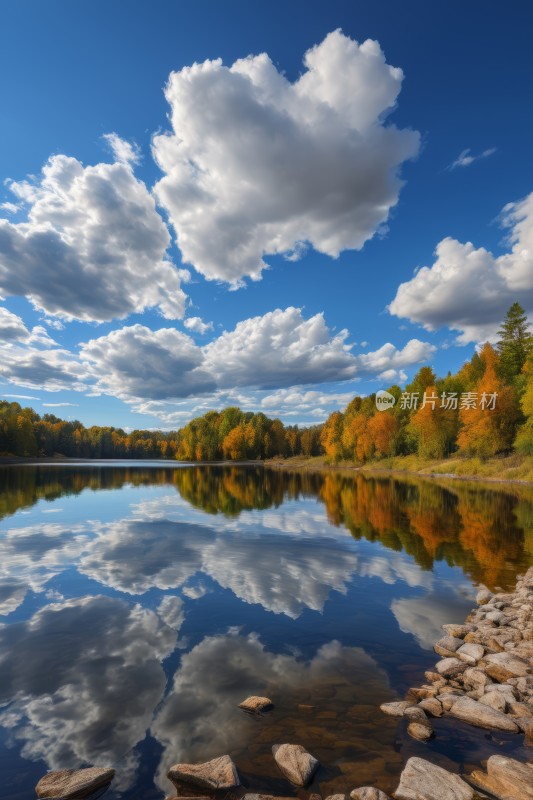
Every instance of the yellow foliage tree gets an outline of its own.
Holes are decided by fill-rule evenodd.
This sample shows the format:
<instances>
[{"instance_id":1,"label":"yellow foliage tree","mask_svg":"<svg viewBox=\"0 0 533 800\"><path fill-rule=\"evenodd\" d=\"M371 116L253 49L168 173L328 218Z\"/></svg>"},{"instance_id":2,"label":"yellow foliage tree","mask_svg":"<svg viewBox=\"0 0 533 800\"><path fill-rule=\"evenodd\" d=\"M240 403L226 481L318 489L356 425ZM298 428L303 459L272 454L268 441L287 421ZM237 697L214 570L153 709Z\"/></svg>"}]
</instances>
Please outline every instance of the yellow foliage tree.
<instances>
[{"instance_id":1,"label":"yellow foliage tree","mask_svg":"<svg viewBox=\"0 0 533 800\"><path fill-rule=\"evenodd\" d=\"M463 452L485 458L511 449L518 413L518 405L514 387L504 385L497 373L498 355L492 346L487 343L479 354L484 366L484 373L475 388L475 405L460 408L459 415L461 429L458 438L458 445Z\"/></svg>"}]
</instances>

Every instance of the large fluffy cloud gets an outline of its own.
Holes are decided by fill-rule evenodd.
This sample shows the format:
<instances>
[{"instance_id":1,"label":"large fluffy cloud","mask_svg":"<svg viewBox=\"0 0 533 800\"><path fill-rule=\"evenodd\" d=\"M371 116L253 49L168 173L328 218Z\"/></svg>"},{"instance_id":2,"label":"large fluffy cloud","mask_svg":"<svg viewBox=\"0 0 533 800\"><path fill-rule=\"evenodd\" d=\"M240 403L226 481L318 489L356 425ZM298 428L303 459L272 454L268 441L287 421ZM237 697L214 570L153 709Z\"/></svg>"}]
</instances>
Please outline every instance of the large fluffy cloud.
<instances>
[{"instance_id":1,"label":"large fluffy cloud","mask_svg":"<svg viewBox=\"0 0 533 800\"><path fill-rule=\"evenodd\" d=\"M34 760L44 759L50 769L81 766L86 763L101 765L120 764L118 782L124 789L133 777L131 773L136 761L127 755L145 735L155 709L162 698L167 681L160 661L174 649L177 634L159 619L155 613L113 598L97 596L77 599L44 607L27 621L0 626L0 705L11 704L0 719L10 730L11 737L24 740L22 756ZM124 698L128 699L126 715L124 711Z\"/></svg>"},{"instance_id":2,"label":"large fluffy cloud","mask_svg":"<svg viewBox=\"0 0 533 800\"><path fill-rule=\"evenodd\" d=\"M53 156L46 164L39 182L11 182L10 188L28 208L27 221L15 223L0 218L0 290L9 295L26 295L36 308L65 319L103 321L124 317L133 312L140 312L149 307L158 307L165 318L174 319L183 317L185 296L180 286L179 274L165 256L170 240L168 230L156 210L154 200L144 184L135 177L127 155L133 156L132 148L115 136L110 142L119 161L84 167L78 160L62 155Z\"/></svg>"},{"instance_id":3,"label":"large fluffy cloud","mask_svg":"<svg viewBox=\"0 0 533 800\"><path fill-rule=\"evenodd\" d=\"M503 221L510 229L508 240L510 247L508 252L498 256L483 248L476 248L471 242L463 243L449 237L439 243L436 250L436 260L432 266L420 268L412 279L400 285L388 310L393 314L421 324L430 331L444 325L459 332L458 340L462 343L477 342L493 337L508 307L517 300L533 314L533 192L523 200L506 206L503 212Z\"/></svg>"},{"instance_id":4,"label":"large fluffy cloud","mask_svg":"<svg viewBox=\"0 0 533 800\"><path fill-rule=\"evenodd\" d=\"M215 389L214 376L203 367L204 356L201 348L186 334L170 328L153 331L142 325L134 325L113 332L82 345L81 358L90 364L98 379L98 388L122 398L149 398L153 400L171 397L184 397Z\"/></svg>"},{"instance_id":5,"label":"large fluffy cloud","mask_svg":"<svg viewBox=\"0 0 533 800\"><path fill-rule=\"evenodd\" d=\"M233 331L224 333L205 347L206 363L213 372L219 371L221 388L248 386L267 388L342 380L353 377L355 372L354 358L350 353L350 346L346 344L347 330L333 337L321 313L305 321L300 309L290 307L284 310L278 310L240 322Z\"/></svg>"},{"instance_id":6,"label":"large fluffy cloud","mask_svg":"<svg viewBox=\"0 0 533 800\"><path fill-rule=\"evenodd\" d=\"M367 354L354 355L346 341L347 331L332 334L321 313L305 320L300 309L289 307L242 321L231 331L223 333L207 345L200 347L187 335L172 329L153 331L141 325L127 327L82 345L81 357L89 366L88 375L92 375L98 390L129 400L144 400L155 401L242 388L262 390L347 380L351 378L376 376L395 377L402 368L426 361L435 348L414 338L401 350L390 344Z\"/></svg>"},{"instance_id":7,"label":"large fluffy cloud","mask_svg":"<svg viewBox=\"0 0 533 800\"><path fill-rule=\"evenodd\" d=\"M237 404L255 410L262 405L269 414L275 412L288 417L305 412L310 420L327 417L326 407L332 403L344 404L351 397L345 386L334 394L295 391L292 387L340 383L359 378L377 378L388 382L405 377L404 369L426 361L436 348L427 343L413 338L401 350L390 342L371 352L354 354L346 330L334 334L321 313L306 320L300 308L289 307L244 320L203 346L199 346L190 335L171 327L154 330L140 324L126 326L80 344L80 354L61 348L39 325L29 332L19 318L0 308L0 324L4 321L7 333L4 342L0 341L0 376L18 385L52 391L67 389L103 393L125 400L141 412L154 414L174 425L216 406Z\"/></svg>"},{"instance_id":8,"label":"large fluffy cloud","mask_svg":"<svg viewBox=\"0 0 533 800\"><path fill-rule=\"evenodd\" d=\"M399 129L382 121L394 107L404 78L401 70L388 65L377 41L369 40L359 44L336 30L304 55L305 72L293 84L277 70L267 54L241 59L228 68L220 60L208 61L171 73L165 94L171 108L172 131L153 137L153 155L165 175L155 186L156 197L169 213L183 257L207 278L238 284L246 276L259 279L266 254L284 254L296 259L307 242L319 251L335 258L343 249L359 249L387 219L390 210L397 202L402 183L398 176L400 164L418 153L419 133Z\"/></svg>"}]
</instances>

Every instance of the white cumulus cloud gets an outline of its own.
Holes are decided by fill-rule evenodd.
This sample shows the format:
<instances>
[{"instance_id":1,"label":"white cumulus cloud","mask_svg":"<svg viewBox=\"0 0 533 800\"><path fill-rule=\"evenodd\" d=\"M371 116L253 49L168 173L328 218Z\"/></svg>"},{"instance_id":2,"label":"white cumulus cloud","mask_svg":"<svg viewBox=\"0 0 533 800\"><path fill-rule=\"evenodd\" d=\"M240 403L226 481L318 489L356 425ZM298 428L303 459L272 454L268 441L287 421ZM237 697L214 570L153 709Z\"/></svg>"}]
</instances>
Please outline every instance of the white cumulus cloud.
<instances>
[{"instance_id":1,"label":"white cumulus cloud","mask_svg":"<svg viewBox=\"0 0 533 800\"><path fill-rule=\"evenodd\" d=\"M533 312L533 192L523 200L509 204L503 209L503 222L510 230L508 238L509 251L498 257L483 247L477 248L470 242L462 243L450 237L443 239L436 248L436 259L431 267L425 266L418 270L412 279L400 285L395 297L389 306L390 313L423 325L428 331L445 326L459 332L458 341L463 344L493 338L506 311L513 302L519 301L529 313Z\"/></svg>"},{"instance_id":2,"label":"white cumulus cloud","mask_svg":"<svg viewBox=\"0 0 533 800\"><path fill-rule=\"evenodd\" d=\"M193 316L195 317L190 317L184 320L184 325L187 329L198 333L202 335L211 330L213 330L213 322L205 323L199 316Z\"/></svg>"},{"instance_id":3,"label":"white cumulus cloud","mask_svg":"<svg viewBox=\"0 0 533 800\"><path fill-rule=\"evenodd\" d=\"M154 188L157 200L169 213L184 260L206 277L239 285L246 276L259 280L268 254L281 254L297 259L308 244L334 258L344 249L360 249L386 221L391 208L397 203L402 183L398 175L402 162L418 155L419 133L384 124L384 117L394 109L403 78L402 70L388 65L377 41L356 42L336 30L304 55L305 72L293 84L277 69L267 54L243 58L227 68L220 59L193 65L171 73L165 94L171 110L172 131L154 136L153 154L164 175Z\"/></svg>"},{"instance_id":4,"label":"white cumulus cloud","mask_svg":"<svg viewBox=\"0 0 533 800\"><path fill-rule=\"evenodd\" d=\"M110 143L121 160L84 167L77 159L61 155L52 156L44 167L39 180L10 183L11 192L27 206L27 221L15 223L0 218L0 290L6 294L26 296L38 310L68 320L107 321L156 306L167 319L183 317L185 301L178 272L165 255L170 242L169 232L155 207L154 199L143 183L136 178L125 154L118 151L132 147L115 136Z\"/></svg>"}]
</instances>

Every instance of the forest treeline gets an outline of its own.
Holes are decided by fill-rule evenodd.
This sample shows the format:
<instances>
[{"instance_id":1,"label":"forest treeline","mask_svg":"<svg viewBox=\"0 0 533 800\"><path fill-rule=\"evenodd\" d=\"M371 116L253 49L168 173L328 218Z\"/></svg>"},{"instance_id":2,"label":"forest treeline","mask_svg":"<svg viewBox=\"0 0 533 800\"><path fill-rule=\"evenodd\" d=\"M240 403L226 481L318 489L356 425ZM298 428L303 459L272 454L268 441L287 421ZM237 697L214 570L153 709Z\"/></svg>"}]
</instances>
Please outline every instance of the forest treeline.
<instances>
[{"instance_id":1,"label":"forest treeline","mask_svg":"<svg viewBox=\"0 0 533 800\"><path fill-rule=\"evenodd\" d=\"M397 455L417 454L424 459L443 459L454 453L485 458L515 450L526 455L533 455L533 338L523 309L516 302L510 308L500 330L497 345L485 344L457 373L438 378L431 367L424 365L404 389L395 384L387 389L396 401L384 410L377 410L375 393L365 397L356 396L344 410L332 413L324 424L305 428L286 426L278 419L271 419L262 413L245 412L236 407L213 411L192 420L180 430L169 432L138 430L127 432L119 428L95 426L87 428L79 421L65 421L51 414L41 415L15 402L0 401L0 453L22 456L62 456L84 458L157 458L197 461L260 459L276 457L325 455L330 462L345 460L361 463Z\"/></svg>"}]
</instances>

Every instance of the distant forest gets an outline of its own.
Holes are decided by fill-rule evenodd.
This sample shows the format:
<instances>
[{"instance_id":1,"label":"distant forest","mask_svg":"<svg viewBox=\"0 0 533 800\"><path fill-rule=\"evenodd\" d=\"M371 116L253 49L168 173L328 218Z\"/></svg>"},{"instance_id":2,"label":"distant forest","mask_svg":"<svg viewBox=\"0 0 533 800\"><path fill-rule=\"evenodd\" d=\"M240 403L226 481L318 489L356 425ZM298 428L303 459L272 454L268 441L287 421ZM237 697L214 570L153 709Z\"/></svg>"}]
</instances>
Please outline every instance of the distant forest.
<instances>
[{"instance_id":1,"label":"distant forest","mask_svg":"<svg viewBox=\"0 0 533 800\"><path fill-rule=\"evenodd\" d=\"M485 458L515 450L526 455L533 455L533 338L523 309L516 302L510 308L500 330L496 346L487 343L454 375L438 378L431 367L423 366L404 390L395 384L387 389L396 401L384 410L377 410L375 394L354 397L344 411L333 412L324 424L305 428L286 426L278 419L271 419L262 413L243 412L237 406L210 412L191 421L180 430L169 432L138 430L127 432L119 428L95 426L87 428L79 421L65 421L51 414L40 415L15 403L0 400L0 454L30 457L61 455L82 458L156 458L198 461L261 459L276 457L325 455L330 462L345 460L361 463L397 455L417 454L425 459L440 459L455 454Z\"/></svg>"}]
</instances>

